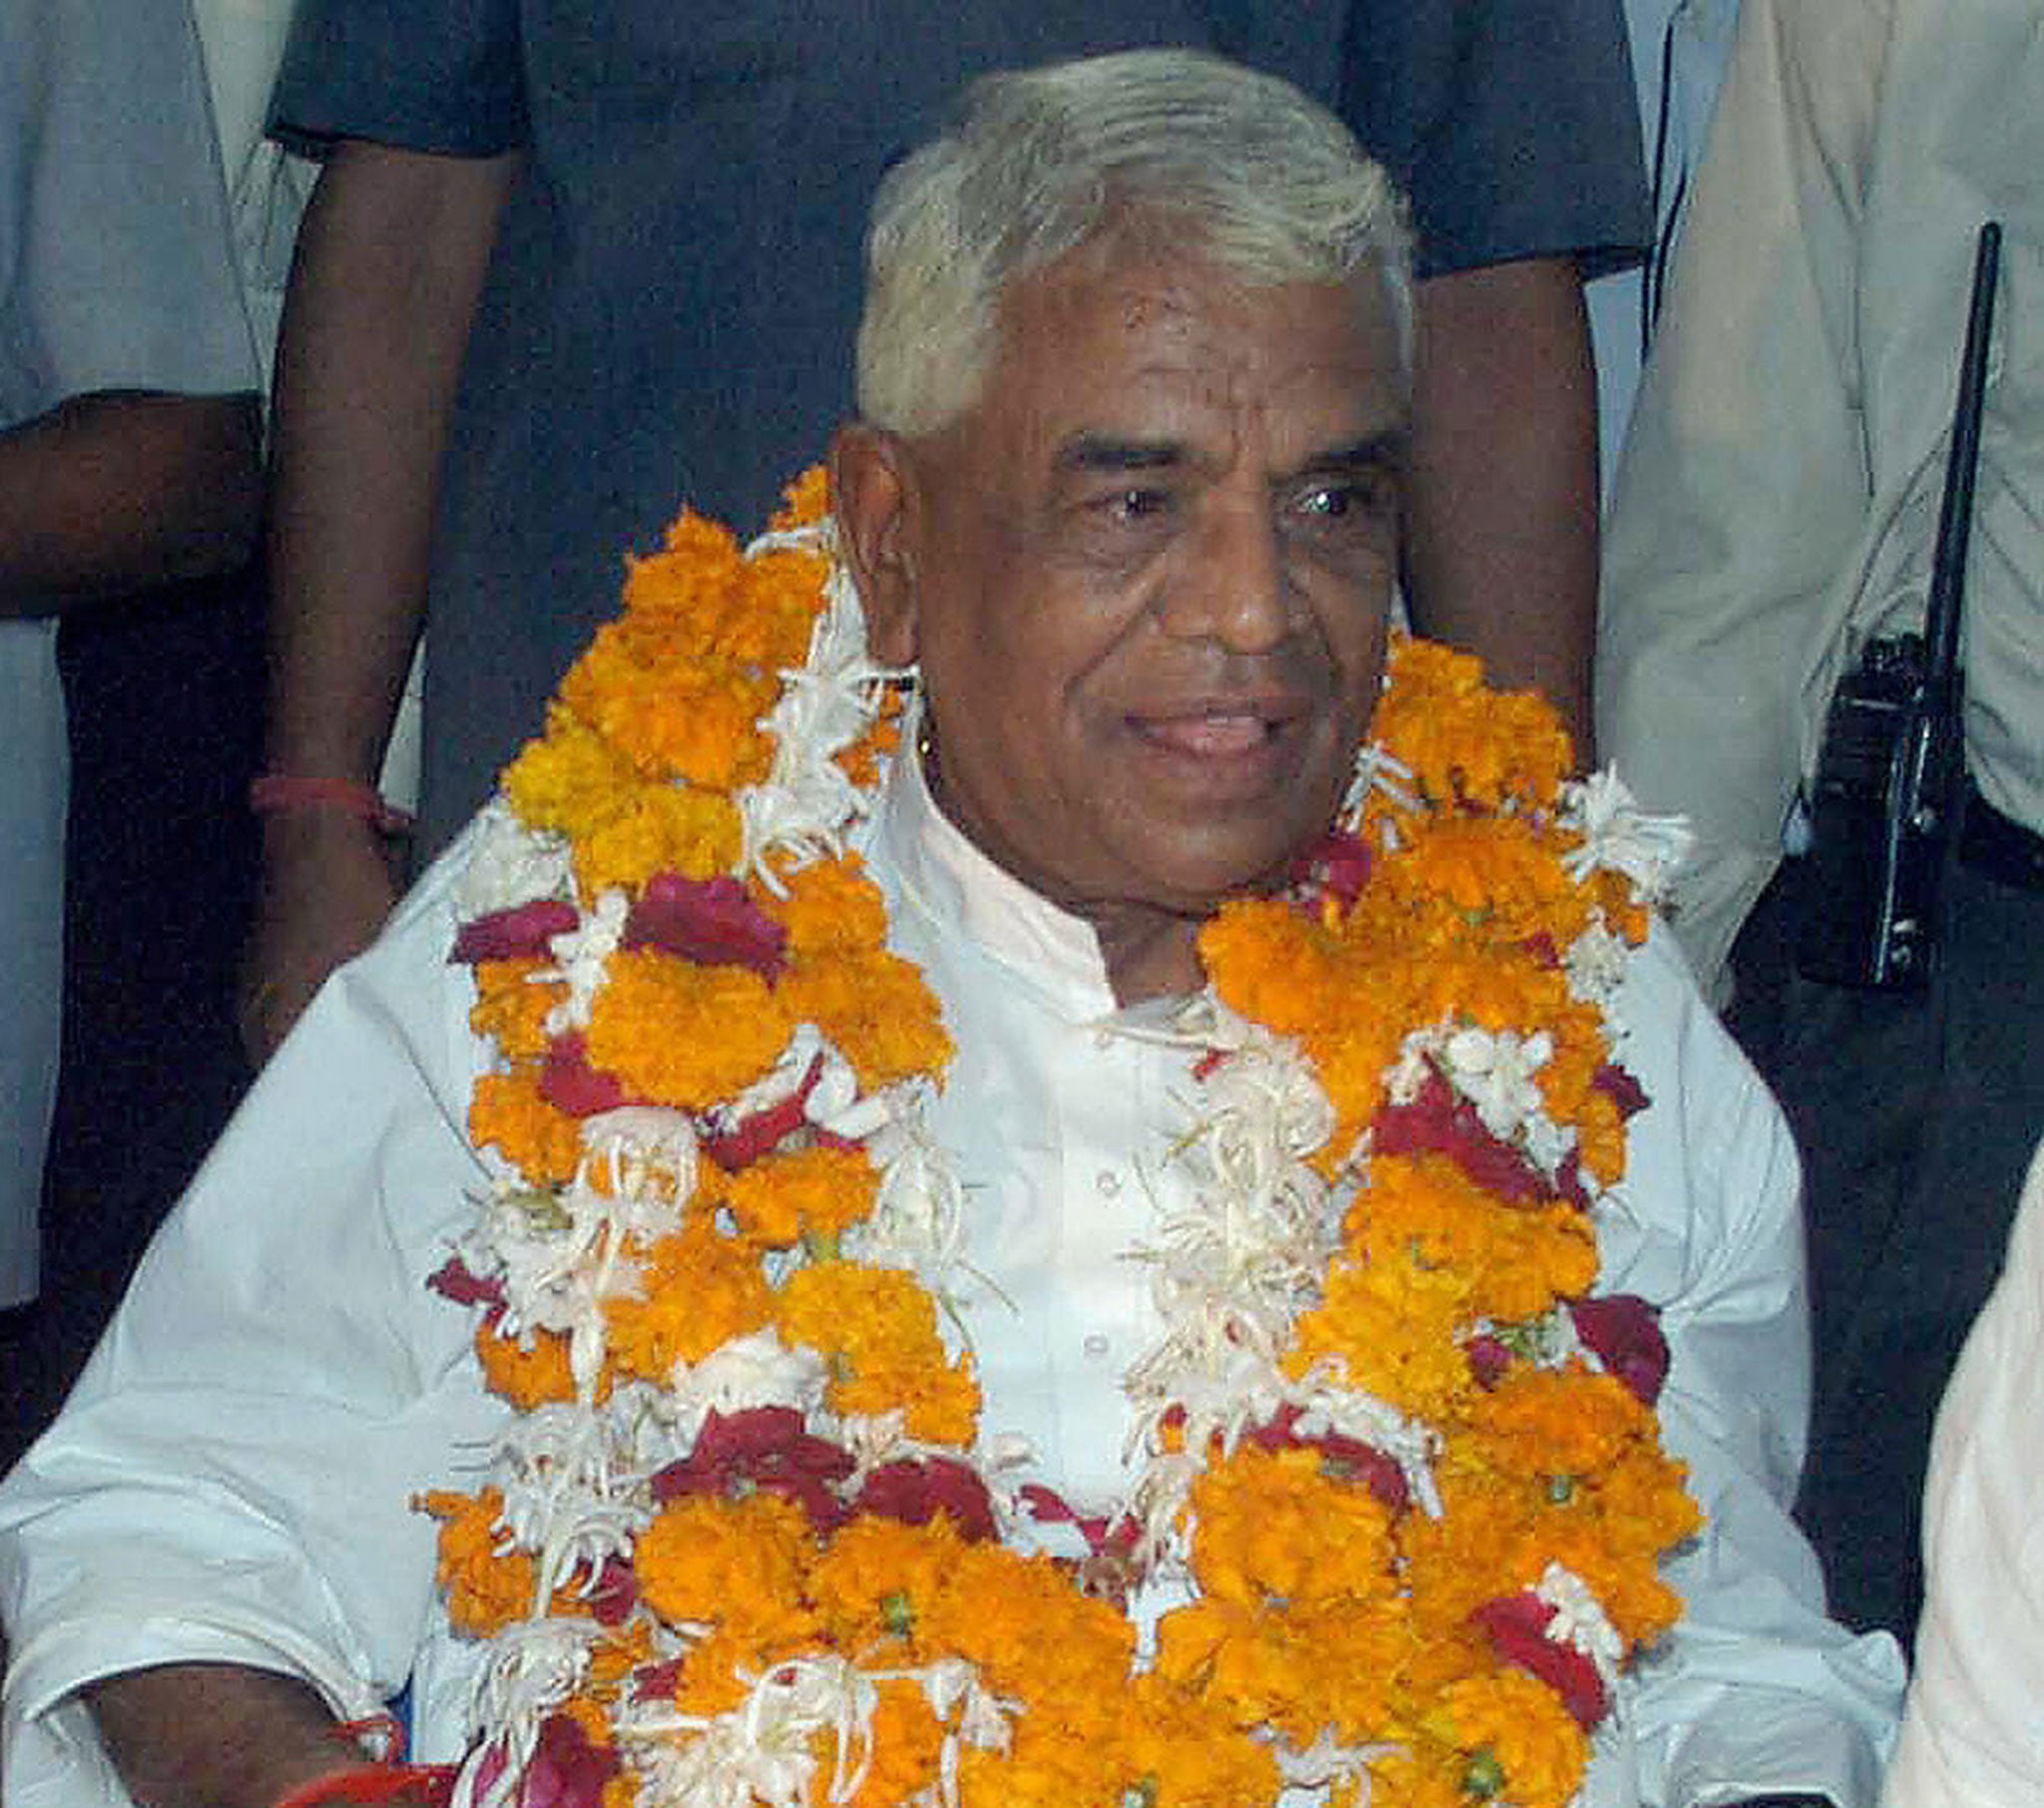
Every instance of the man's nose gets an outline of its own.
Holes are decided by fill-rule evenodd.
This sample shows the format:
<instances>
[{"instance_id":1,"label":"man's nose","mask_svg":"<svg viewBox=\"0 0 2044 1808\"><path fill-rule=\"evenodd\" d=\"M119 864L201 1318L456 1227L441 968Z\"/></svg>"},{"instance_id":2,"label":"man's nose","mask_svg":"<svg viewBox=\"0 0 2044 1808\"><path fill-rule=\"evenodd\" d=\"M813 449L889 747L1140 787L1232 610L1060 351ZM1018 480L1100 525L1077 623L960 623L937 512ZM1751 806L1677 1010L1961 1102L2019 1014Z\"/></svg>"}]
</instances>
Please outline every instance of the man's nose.
<instances>
[{"instance_id":1,"label":"man's nose","mask_svg":"<svg viewBox=\"0 0 2044 1808\"><path fill-rule=\"evenodd\" d=\"M1214 640L1236 654L1267 654L1283 641L1289 632L1292 610L1289 580L1279 535L1267 502L1235 503L1211 509L1187 551L1191 555L1172 575L1159 604L1162 626L1174 638Z\"/></svg>"}]
</instances>

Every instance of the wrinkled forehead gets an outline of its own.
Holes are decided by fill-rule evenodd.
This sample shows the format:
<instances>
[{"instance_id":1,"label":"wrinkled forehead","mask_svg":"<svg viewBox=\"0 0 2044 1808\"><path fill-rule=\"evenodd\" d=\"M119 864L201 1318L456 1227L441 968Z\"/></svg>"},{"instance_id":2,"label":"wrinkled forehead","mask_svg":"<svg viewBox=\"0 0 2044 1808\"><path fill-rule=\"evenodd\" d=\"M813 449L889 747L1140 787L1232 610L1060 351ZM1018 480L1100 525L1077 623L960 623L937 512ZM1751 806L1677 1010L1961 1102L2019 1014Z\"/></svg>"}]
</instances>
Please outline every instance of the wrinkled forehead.
<instances>
[{"instance_id":1,"label":"wrinkled forehead","mask_svg":"<svg viewBox=\"0 0 2044 1808\"><path fill-rule=\"evenodd\" d=\"M1032 442L1080 431L1235 436L1254 430L1273 440L1272 455L1393 433L1404 425L1408 400L1396 328L1379 286L1368 272L1346 278L1252 281L1203 253L1120 243L1086 247L1007 287L996 310L993 355L972 428L1006 442L1019 456L1046 449Z\"/></svg>"}]
</instances>

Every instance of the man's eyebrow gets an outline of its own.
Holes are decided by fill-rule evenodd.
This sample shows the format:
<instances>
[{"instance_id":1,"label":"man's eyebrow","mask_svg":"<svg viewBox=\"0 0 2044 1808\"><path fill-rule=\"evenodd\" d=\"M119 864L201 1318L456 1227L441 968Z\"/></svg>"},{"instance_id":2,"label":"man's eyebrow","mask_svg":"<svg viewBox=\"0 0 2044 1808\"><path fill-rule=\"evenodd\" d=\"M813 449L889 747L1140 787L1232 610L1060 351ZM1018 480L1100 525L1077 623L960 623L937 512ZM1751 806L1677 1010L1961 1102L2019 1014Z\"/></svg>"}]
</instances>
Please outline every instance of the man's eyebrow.
<instances>
[{"instance_id":1,"label":"man's eyebrow","mask_svg":"<svg viewBox=\"0 0 2044 1808\"><path fill-rule=\"evenodd\" d=\"M1172 468L1188 461L1188 450L1182 441L1163 439L1140 439L1100 433L1082 433L1067 441L1058 452L1056 463L1060 470L1081 474L1138 472Z\"/></svg>"},{"instance_id":2,"label":"man's eyebrow","mask_svg":"<svg viewBox=\"0 0 2044 1808\"><path fill-rule=\"evenodd\" d=\"M1299 468L1301 473L1332 470L1403 468L1409 458L1410 436L1408 427L1403 422L1352 441L1326 448L1303 460Z\"/></svg>"}]
</instances>

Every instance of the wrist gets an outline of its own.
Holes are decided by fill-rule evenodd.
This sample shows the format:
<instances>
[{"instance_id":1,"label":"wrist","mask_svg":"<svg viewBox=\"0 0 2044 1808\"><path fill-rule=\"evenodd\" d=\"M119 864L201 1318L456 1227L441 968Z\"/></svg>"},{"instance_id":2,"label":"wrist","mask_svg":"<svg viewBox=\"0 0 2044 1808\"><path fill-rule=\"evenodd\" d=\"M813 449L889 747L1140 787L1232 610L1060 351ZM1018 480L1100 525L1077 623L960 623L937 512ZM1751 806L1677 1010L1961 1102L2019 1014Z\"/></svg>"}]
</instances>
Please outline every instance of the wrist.
<instances>
[{"instance_id":1,"label":"wrist","mask_svg":"<svg viewBox=\"0 0 2044 1808\"><path fill-rule=\"evenodd\" d=\"M387 837L404 837L415 827L412 814L387 801L372 785L356 779L268 770L252 781L249 794L250 807L259 816L268 819L316 814L357 819Z\"/></svg>"},{"instance_id":2,"label":"wrist","mask_svg":"<svg viewBox=\"0 0 2044 1808\"><path fill-rule=\"evenodd\" d=\"M270 1808L331 1808L343 1804L386 1804L393 1808L444 1808L451 1797L455 1773L453 1766L364 1761L345 1765L300 1784L273 1803Z\"/></svg>"}]
</instances>

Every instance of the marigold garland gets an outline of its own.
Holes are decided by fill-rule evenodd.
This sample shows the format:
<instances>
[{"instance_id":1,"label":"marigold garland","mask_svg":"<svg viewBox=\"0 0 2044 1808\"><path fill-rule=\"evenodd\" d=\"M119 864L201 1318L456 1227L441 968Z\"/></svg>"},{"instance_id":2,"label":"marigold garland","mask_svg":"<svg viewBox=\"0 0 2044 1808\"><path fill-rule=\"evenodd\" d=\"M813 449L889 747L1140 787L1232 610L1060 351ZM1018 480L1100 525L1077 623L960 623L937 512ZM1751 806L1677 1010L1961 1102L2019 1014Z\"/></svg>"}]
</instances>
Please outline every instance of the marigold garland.
<instances>
[{"instance_id":1,"label":"marigold garland","mask_svg":"<svg viewBox=\"0 0 2044 1808\"><path fill-rule=\"evenodd\" d=\"M1225 1222L1239 1144L1281 1176L1271 1238L1229 1311L1271 1340L1258 1394L1221 1400L1177 1339L1129 1372L1153 1433L1124 1513L1080 1565L1029 1550L1020 1488L977 1458L978 1383L941 1309L945 1203L960 1196L920 1119L951 1055L939 1005L916 969L886 949L886 903L847 844L896 742L900 677L873 669L815 472L754 547L686 512L572 674L479 834L458 958L475 970L474 1032L493 1050L468 1122L502 1177L440 1288L475 1307L484 1377L518 1412L482 1489L422 1498L440 1522L440 1582L454 1626L489 1643L457 1802L635 1808L811 1803L1239 1808L1296 1785L1374 1808L1559 1807L1572 1797L1628 1655L1667 1631L1680 1607L1656 1566L1699 1523L1651 1410L1666 1350L1639 1303L1596 1299L1595 1205L1623 1174L1625 1117L1643 1101L1615 1063L1606 1016L1625 948L1645 935L1656 840L1606 781L1567 784L1568 742L1543 703L1484 690L1474 661L1403 640L1341 825L1286 896L1227 904L1200 939L1210 984L1187 1074L1207 1116L1180 1149ZM1153 1572L1181 1576L1192 1597L1163 1615L1149 1660L1121 1603Z\"/></svg>"}]
</instances>

